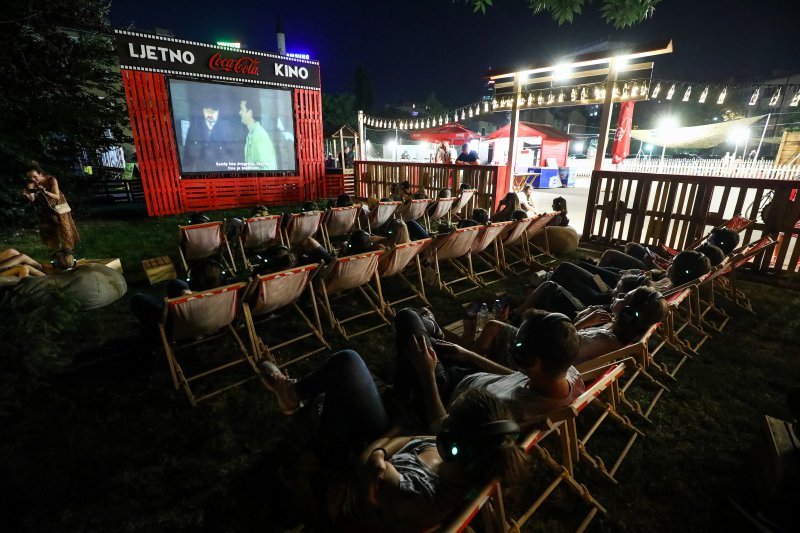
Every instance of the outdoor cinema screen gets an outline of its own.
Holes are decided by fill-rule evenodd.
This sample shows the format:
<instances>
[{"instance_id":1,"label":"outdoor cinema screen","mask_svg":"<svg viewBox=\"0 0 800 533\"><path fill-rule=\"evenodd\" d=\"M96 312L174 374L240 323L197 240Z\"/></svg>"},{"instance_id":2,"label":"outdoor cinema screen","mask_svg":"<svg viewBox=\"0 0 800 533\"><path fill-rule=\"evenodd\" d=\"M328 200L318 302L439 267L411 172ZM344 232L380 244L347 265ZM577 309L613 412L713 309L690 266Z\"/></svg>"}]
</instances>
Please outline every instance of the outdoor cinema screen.
<instances>
[{"instance_id":1,"label":"outdoor cinema screen","mask_svg":"<svg viewBox=\"0 0 800 533\"><path fill-rule=\"evenodd\" d=\"M291 91L283 90L196 82L170 78L170 91L175 133L182 174L251 171L296 171L294 126Z\"/></svg>"}]
</instances>

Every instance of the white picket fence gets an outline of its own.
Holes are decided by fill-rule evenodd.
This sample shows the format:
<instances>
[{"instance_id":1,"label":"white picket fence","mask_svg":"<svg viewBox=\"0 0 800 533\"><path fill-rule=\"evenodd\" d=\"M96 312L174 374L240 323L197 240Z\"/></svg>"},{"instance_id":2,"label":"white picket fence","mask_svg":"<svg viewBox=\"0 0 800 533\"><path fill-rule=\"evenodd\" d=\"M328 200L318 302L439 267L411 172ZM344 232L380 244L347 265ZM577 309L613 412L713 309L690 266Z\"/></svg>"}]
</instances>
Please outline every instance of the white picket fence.
<instances>
[{"instance_id":1,"label":"white picket fence","mask_svg":"<svg viewBox=\"0 0 800 533\"><path fill-rule=\"evenodd\" d=\"M614 170L630 172L705 176L715 176L790 180L795 179L800 179L800 165L787 165L777 166L771 161L740 160L732 161L724 161L720 159L668 159L660 160L660 158L646 159L631 158L618 165L614 165L610 159L604 159L602 170ZM594 163L593 158L584 160L569 160L568 165L576 177L590 177Z\"/></svg>"}]
</instances>

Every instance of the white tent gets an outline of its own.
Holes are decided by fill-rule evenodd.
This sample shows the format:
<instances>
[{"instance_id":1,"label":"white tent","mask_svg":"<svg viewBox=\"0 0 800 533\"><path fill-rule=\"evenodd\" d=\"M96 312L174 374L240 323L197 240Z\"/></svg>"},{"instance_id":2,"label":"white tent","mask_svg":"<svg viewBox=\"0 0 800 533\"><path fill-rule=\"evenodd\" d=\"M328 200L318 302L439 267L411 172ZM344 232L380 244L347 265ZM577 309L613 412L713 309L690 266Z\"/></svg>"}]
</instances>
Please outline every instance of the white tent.
<instances>
[{"instance_id":1,"label":"white tent","mask_svg":"<svg viewBox=\"0 0 800 533\"><path fill-rule=\"evenodd\" d=\"M631 137L642 142L670 148L678 147L699 149L714 147L726 141L735 130L746 128L767 116L765 114L758 116L698 126L665 129L631 130Z\"/></svg>"}]
</instances>

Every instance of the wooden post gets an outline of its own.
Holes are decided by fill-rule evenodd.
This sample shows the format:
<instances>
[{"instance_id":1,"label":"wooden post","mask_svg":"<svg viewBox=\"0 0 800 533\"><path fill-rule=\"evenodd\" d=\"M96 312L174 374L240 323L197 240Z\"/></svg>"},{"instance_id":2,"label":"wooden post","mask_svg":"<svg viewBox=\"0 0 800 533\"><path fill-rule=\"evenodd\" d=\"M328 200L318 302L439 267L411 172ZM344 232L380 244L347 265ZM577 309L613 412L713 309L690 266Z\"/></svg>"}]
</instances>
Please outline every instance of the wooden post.
<instances>
[{"instance_id":1,"label":"wooden post","mask_svg":"<svg viewBox=\"0 0 800 533\"><path fill-rule=\"evenodd\" d=\"M601 113L600 128L597 151L595 158L594 171L601 170L608 140L608 132L610 128L613 105L613 90L615 82L617 78L617 63L616 59L612 58L609 63L609 71L607 80L605 86L605 96Z\"/></svg>"},{"instance_id":2,"label":"wooden post","mask_svg":"<svg viewBox=\"0 0 800 533\"><path fill-rule=\"evenodd\" d=\"M517 155L516 146L517 134L519 119L519 106L518 101L521 90L521 85L522 75L518 71L515 75L514 90L512 97L512 101L511 120L509 132L509 150L507 162L508 174L508 178L512 184L513 182L514 171L516 164Z\"/></svg>"}]
</instances>

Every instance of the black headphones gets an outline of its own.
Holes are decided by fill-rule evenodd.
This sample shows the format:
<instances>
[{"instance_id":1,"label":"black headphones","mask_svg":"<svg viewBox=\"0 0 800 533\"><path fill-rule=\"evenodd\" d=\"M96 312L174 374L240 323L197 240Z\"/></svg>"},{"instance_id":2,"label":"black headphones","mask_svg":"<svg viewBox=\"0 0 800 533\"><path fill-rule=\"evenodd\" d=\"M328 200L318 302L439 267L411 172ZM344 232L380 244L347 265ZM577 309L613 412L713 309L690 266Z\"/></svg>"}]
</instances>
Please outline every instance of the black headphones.
<instances>
[{"instance_id":1,"label":"black headphones","mask_svg":"<svg viewBox=\"0 0 800 533\"><path fill-rule=\"evenodd\" d=\"M187 270L187 283L191 282L192 276L192 268L193 268L201 264L210 264L219 267L221 274L221 278L224 285L229 279L229 274L225 266L219 261L215 259L211 258L207 258L198 261Z\"/></svg>"},{"instance_id":2,"label":"black headphones","mask_svg":"<svg viewBox=\"0 0 800 533\"><path fill-rule=\"evenodd\" d=\"M502 444L507 436L511 436L515 440L520 436L520 428L515 422L508 420L501 420L486 423L474 430L467 432L456 432L446 428L440 431L436 438L437 451L445 462L450 462L458 460L463 460L469 462L476 460L489 449L496 448Z\"/></svg>"},{"instance_id":3,"label":"black headphones","mask_svg":"<svg viewBox=\"0 0 800 533\"><path fill-rule=\"evenodd\" d=\"M529 329L534 328L540 332L561 322L573 323L566 315L559 313L550 313L545 316L533 320L529 319L522 323L516 334L512 351L512 357L516 365L521 368L526 368L530 363L528 355L531 348L526 340L533 336L527 333Z\"/></svg>"},{"instance_id":4,"label":"black headphones","mask_svg":"<svg viewBox=\"0 0 800 533\"><path fill-rule=\"evenodd\" d=\"M620 321L626 324L636 324L640 319L640 311L648 302L663 299L663 295L657 291L652 291L642 302L627 304L620 310L619 315Z\"/></svg>"}]
</instances>

